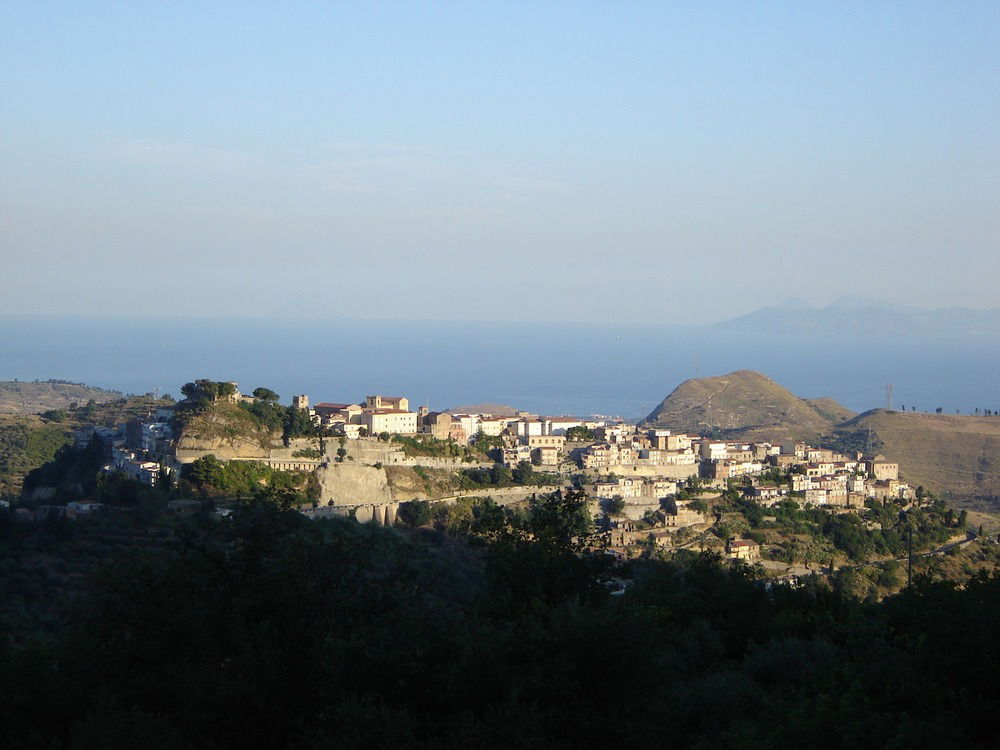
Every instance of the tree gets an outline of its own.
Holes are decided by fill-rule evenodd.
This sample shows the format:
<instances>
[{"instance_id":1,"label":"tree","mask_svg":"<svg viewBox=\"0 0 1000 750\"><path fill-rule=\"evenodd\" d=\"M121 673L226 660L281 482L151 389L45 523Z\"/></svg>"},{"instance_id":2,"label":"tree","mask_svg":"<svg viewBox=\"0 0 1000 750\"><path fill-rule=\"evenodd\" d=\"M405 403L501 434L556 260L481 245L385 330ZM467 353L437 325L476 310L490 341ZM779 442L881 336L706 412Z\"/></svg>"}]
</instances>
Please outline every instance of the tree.
<instances>
[{"instance_id":1,"label":"tree","mask_svg":"<svg viewBox=\"0 0 1000 750\"><path fill-rule=\"evenodd\" d=\"M626 502L619 494L607 501L606 506L608 513L612 515L618 515L624 510Z\"/></svg>"},{"instance_id":2,"label":"tree","mask_svg":"<svg viewBox=\"0 0 1000 750\"><path fill-rule=\"evenodd\" d=\"M207 454L191 463L189 470L191 480L205 492L210 488L221 488L224 484L224 472L223 465L214 454Z\"/></svg>"},{"instance_id":3,"label":"tree","mask_svg":"<svg viewBox=\"0 0 1000 750\"><path fill-rule=\"evenodd\" d=\"M560 490L534 498L529 502L528 529L538 542L545 546L567 549L580 547L584 536L593 531L593 521L587 509L587 497L582 490L571 489L564 491Z\"/></svg>"},{"instance_id":4,"label":"tree","mask_svg":"<svg viewBox=\"0 0 1000 750\"><path fill-rule=\"evenodd\" d=\"M707 513L708 509L708 505L704 500L700 499L696 499L689 502L688 507L701 513Z\"/></svg>"},{"instance_id":5,"label":"tree","mask_svg":"<svg viewBox=\"0 0 1000 750\"><path fill-rule=\"evenodd\" d=\"M258 387L251 393L257 400L271 403L275 403L279 401L279 395L270 389L263 387Z\"/></svg>"},{"instance_id":6,"label":"tree","mask_svg":"<svg viewBox=\"0 0 1000 750\"><path fill-rule=\"evenodd\" d=\"M527 485L533 484L535 473L532 464L526 461L521 461L513 471L512 474L513 481L518 484Z\"/></svg>"},{"instance_id":7,"label":"tree","mask_svg":"<svg viewBox=\"0 0 1000 750\"><path fill-rule=\"evenodd\" d=\"M316 427L307 411L290 406L285 409L283 417L283 442L288 445L291 439L297 437L310 437L316 435L317 431Z\"/></svg>"},{"instance_id":8,"label":"tree","mask_svg":"<svg viewBox=\"0 0 1000 750\"><path fill-rule=\"evenodd\" d=\"M425 500L414 499L400 504L397 513L397 519L408 526L415 527L424 526L430 522L432 515L432 511L430 503Z\"/></svg>"}]
</instances>

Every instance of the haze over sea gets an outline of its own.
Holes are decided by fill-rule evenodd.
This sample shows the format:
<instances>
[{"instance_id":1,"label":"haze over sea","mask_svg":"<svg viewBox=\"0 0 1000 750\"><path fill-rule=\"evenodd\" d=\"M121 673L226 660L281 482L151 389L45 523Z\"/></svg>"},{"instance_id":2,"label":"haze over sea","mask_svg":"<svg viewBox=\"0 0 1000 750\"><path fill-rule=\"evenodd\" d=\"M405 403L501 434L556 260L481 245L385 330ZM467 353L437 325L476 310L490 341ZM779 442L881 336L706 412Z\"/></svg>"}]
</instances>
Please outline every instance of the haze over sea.
<instances>
[{"instance_id":1,"label":"haze over sea","mask_svg":"<svg viewBox=\"0 0 1000 750\"><path fill-rule=\"evenodd\" d=\"M857 412L885 405L885 384L894 383L894 404L930 411L939 406L949 413L999 408L1000 339L994 337L822 339L784 335L747 335L704 328L597 324L335 320L37 317L0 317L3 345L0 380L66 379L135 394L156 390L178 396L181 384L200 377L238 381L245 392L263 384L277 391L286 404L294 393L306 393L315 401L360 401L367 394L408 395L412 404L428 403L432 409L483 402L507 404L545 414L644 416L684 379L746 369L760 370L802 397L830 396Z\"/></svg>"}]
</instances>

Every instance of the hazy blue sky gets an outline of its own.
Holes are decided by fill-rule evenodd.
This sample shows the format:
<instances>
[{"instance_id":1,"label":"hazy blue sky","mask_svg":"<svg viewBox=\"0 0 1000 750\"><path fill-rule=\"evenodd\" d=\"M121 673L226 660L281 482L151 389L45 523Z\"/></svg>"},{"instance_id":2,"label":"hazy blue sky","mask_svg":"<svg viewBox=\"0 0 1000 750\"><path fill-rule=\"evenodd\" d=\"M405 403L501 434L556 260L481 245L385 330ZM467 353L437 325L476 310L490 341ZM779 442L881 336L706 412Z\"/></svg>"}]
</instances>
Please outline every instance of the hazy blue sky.
<instances>
[{"instance_id":1,"label":"hazy blue sky","mask_svg":"<svg viewBox=\"0 0 1000 750\"><path fill-rule=\"evenodd\" d=\"M846 293L925 305L997 306L1000 260L1000 2L584 3L251 3L33 2L0 3L0 311L228 315L309 314L372 317L713 322L791 296L823 303Z\"/></svg>"}]
</instances>

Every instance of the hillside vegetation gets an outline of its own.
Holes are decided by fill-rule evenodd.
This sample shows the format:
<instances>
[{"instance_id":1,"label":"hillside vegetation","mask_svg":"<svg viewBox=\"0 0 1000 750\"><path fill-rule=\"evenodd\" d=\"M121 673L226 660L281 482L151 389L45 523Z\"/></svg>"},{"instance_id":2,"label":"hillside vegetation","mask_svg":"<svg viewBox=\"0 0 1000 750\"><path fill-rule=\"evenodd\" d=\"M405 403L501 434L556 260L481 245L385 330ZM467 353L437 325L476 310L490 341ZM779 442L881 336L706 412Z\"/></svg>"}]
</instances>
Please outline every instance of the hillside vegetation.
<instances>
[{"instance_id":1,"label":"hillside vegetation","mask_svg":"<svg viewBox=\"0 0 1000 750\"><path fill-rule=\"evenodd\" d=\"M72 409L52 409L40 415L22 414L0 414L0 496L16 496L20 493L26 474L55 459L60 450L71 442L73 430L86 425L112 426L135 416L147 413L171 402L146 396L135 396L124 399L90 404Z\"/></svg>"},{"instance_id":2,"label":"hillside vegetation","mask_svg":"<svg viewBox=\"0 0 1000 750\"><path fill-rule=\"evenodd\" d=\"M811 400L800 398L763 374L754 371L742 370L722 376L688 380L681 384L651 412L644 422L652 426L662 426L678 431L709 433L716 431L746 438L767 437L773 440L786 439L813 440L831 431L835 424L851 417L855 414L830 398Z\"/></svg>"},{"instance_id":3,"label":"hillside vegetation","mask_svg":"<svg viewBox=\"0 0 1000 750\"><path fill-rule=\"evenodd\" d=\"M0 496L19 496L25 476L32 470L52 460L63 446L70 442L70 435L65 425L49 422L33 415L0 417Z\"/></svg>"},{"instance_id":4,"label":"hillside vegetation","mask_svg":"<svg viewBox=\"0 0 1000 750\"><path fill-rule=\"evenodd\" d=\"M407 533L339 520L313 521L257 503L218 521L197 513L166 536L136 534L119 522L123 544L107 532L72 556L60 554L61 541L40 528L32 539L16 526L0 527L0 541L27 553L49 552L48 575L33 577L17 558L4 561L29 612L12 612L8 628L42 613L50 620L45 639L0 643L0 739L7 748L346 748L585 747L598 741L617 747L908 748L995 747L1000 696L994 670L1000 649L994 626L1000 612L1000 578L976 575L961 586L920 576L902 595L865 602L809 578L801 588L767 587L748 567L725 568L714 555L681 554L669 562L646 557L614 571L606 555L577 555L572 498L552 496L515 515L485 503L459 534L422 529ZM64 606L45 609L39 595L66 590L65 577L87 569L84 552L101 561L100 572L76 599L72 619ZM605 579L612 573L627 575L633 585L613 597Z\"/></svg>"},{"instance_id":5,"label":"hillside vegetation","mask_svg":"<svg viewBox=\"0 0 1000 750\"><path fill-rule=\"evenodd\" d=\"M34 414L56 409L67 409L73 404L84 405L91 401L98 403L120 400L124 397L122 393L59 380L50 380L42 382L0 381L0 414Z\"/></svg>"}]
</instances>

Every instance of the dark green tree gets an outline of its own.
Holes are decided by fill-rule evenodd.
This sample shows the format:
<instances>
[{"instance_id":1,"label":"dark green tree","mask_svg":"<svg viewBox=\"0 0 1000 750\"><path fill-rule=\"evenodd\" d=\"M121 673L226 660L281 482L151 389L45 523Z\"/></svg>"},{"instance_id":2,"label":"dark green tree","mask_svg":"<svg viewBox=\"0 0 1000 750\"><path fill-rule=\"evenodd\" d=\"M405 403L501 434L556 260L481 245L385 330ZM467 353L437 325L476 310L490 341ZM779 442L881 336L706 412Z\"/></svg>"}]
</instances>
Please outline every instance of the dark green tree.
<instances>
[{"instance_id":1,"label":"dark green tree","mask_svg":"<svg viewBox=\"0 0 1000 750\"><path fill-rule=\"evenodd\" d=\"M257 387L252 393L253 396L260 401L271 403L275 403L279 401L279 395L273 391L265 387Z\"/></svg>"}]
</instances>

